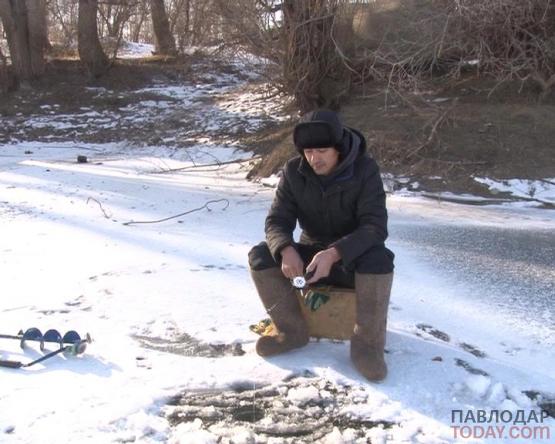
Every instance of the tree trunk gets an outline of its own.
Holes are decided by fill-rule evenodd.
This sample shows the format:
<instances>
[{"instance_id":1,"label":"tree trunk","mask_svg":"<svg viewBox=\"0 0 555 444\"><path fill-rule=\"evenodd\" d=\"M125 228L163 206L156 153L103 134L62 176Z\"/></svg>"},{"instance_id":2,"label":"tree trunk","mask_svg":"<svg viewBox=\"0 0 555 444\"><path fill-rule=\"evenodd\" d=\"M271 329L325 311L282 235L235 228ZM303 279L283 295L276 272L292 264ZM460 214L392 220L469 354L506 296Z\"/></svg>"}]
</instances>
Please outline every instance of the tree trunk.
<instances>
[{"instance_id":1,"label":"tree trunk","mask_svg":"<svg viewBox=\"0 0 555 444\"><path fill-rule=\"evenodd\" d=\"M0 95L9 91L17 88L17 82L15 78L9 68L6 58L0 48Z\"/></svg>"},{"instance_id":2,"label":"tree trunk","mask_svg":"<svg viewBox=\"0 0 555 444\"><path fill-rule=\"evenodd\" d=\"M337 9L338 0L283 0L283 18L284 22L282 38L285 50L282 62L284 82L286 89L294 95L296 103L301 112L306 112L317 107L323 107L335 109L339 108L341 99L347 94L350 84L350 77L342 61L336 52L332 37L333 18Z\"/></svg>"},{"instance_id":3,"label":"tree trunk","mask_svg":"<svg viewBox=\"0 0 555 444\"><path fill-rule=\"evenodd\" d=\"M153 28L156 43L155 50L157 54L168 55L173 56L177 54L175 40L170 31L169 21L164 4L164 0L151 0L151 12Z\"/></svg>"},{"instance_id":4,"label":"tree trunk","mask_svg":"<svg viewBox=\"0 0 555 444\"><path fill-rule=\"evenodd\" d=\"M44 54L49 45L48 39L47 18L47 10L45 0L26 0L28 20L29 40L30 61L33 74L37 76L44 72Z\"/></svg>"},{"instance_id":5,"label":"tree trunk","mask_svg":"<svg viewBox=\"0 0 555 444\"><path fill-rule=\"evenodd\" d=\"M78 29L78 50L81 61L84 65L91 76L98 77L105 73L108 69L109 61L102 48L99 41L97 23L97 13L98 7L97 0L79 0Z\"/></svg>"},{"instance_id":6,"label":"tree trunk","mask_svg":"<svg viewBox=\"0 0 555 444\"><path fill-rule=\"evenodd\" d=\"M7 37L12 63L16 76L23 82L32 80L43 74L45 66L44 59L44 53L47 43L46 18L46 10L44 0L0 0L0 14Z\"/></svg>"}]
</instances>

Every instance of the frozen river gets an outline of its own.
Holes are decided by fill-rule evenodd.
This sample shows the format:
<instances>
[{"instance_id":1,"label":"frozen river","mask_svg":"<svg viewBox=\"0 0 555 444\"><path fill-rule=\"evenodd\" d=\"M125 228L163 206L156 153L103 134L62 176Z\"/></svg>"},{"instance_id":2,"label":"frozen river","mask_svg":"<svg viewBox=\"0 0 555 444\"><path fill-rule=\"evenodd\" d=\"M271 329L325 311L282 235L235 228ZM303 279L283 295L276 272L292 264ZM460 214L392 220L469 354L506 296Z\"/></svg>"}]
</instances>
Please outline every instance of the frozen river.
<instances>
[{"instance_id":1,"label":"frozen river","mask_svg":"<svg viewBox=\"0 0 555 444\"><path fill-rule=\"evenodd\" d=\"M510 326L516 326L517 332L538 333L538 340L552 342L555 337L554 301L555 297L555 227L551 210L537 210L535 220L543 223L535 224L525 217L519 223L518 212L509 215L494 207L484 207L476 210L471 206L460 205L442 210L441 217L427 217L427 207L408 214L396 211L394 203L390 212L390 232L388 244L397 253L398 263L403 264L403 255L410 255L418 261L426 275L417 277L425 281L440 280L454 291L449 294L450 298L470 311L474 310L482 314L490 314ZM440 300L443 294L434 294L433 299ZM406 271L397 266L397 275ZM478 217L470 214L478 210ZM467 212L467 217L460 217Z\"/></svg>"}]
</instances>

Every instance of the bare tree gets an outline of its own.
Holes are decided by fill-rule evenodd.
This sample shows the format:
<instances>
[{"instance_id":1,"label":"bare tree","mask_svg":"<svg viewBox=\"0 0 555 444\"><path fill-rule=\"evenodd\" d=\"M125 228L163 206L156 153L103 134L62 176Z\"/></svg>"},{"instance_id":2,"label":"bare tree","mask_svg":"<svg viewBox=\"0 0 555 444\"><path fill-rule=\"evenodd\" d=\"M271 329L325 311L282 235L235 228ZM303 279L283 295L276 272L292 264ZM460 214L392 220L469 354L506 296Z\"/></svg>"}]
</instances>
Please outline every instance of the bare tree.
<instances>
[{"instance_id":1,"label":"bare tree","mask_svg":"<svg viewBox=\"0 0 555 444\"><path fill-rule=\"evenodd\" d=\"M155 44L156 53L164 55L176 55L176 49L175 40L170 31L170 26L164 3L164 0L151 0L151 13L153 29L156 43Z\"/></svg>"},{"instance_id":2,"label":"bare tree","mask_svg":"<svg viewBox=\"0 0 555 444\"><path fill-rule=\"evenodd\" d=\"M10 54L15 73L19 80L26 82L41 76L45 70L44 54L47 43L46 9L44 0L0 0L0 14L7 37Z\"/></svg>"},{"instance_id":3,"label":"bare tree","mask_svg":"<svg viewBox=\"0 0 555 444\"><path fill-rule=\"evenodd\" d=\"M318 106L338 108L342 99L346 96L350 88L352 75L348 70L334 35L340 0L238 0L239 5L223 0L215 0L224 22L225 42L248 48L249 51L277 64L281 70L281 75L273 77L276 85L282 92L293 95L298 108L303 112Z\"/></svg>"},{"instance_id":4,"label":"bare tree","mask_svg":"<svg viewBox=\"0 0 555 444\"><path fill-rule=\"evenodd\" d=\"M98 0L79 0L78 33L78 48L81 61L84 65L91 76L95 77L99 77L107 71L109 64L108 59L103 50L99 40L97 24L97 20Z\"/></svg>"},{"instance_id":5,"label":"bare tree","mask_svg":"<svg viewBox=\"0 0 555 444\"><path fill-rule=\"evenodd\" d=\"M184 47L191 42L192 36L191 26L194 3L190 0L171 0L168 13L171 33L176 36L178 49L183 52Z\"/></svg>"},{"instance_id":6,"label":"bare tree","mask_svg":"<svg viewBox=\"0 0 555 444\"><path fill-rule=\"evenodd\" d=\"M338 108L342 97L346 95L350 86L350 76L335 45L332 33L339 0L284 0L283 7L284 25L282 35L285 50L283 54L282 65L284 82L287 90L293 93L296 103L302 113L318 106L323 106L331 108Z\"/></svg>"},{"instance_id":7,"label":"bare tree","mask_svg":"<svg viewBox=\"0 0 555 444\"><path fill-rule=\"evenodd\" d=\"M132 3L128 0L111 0L109 1L105 1L99 5L99 13L101 20L101 26L100 35L108 36L113 39L118 39L122 36L124 28L131 16L136 5L134 2Z\"/></svg>"},{"instance_id":8,"label":"bare tree","mask_svg":"<svg viewBox=\"0 0 555 444\"><path fill-rule=\"evenodd\" d=\"M76 42L78 14L78 3L73 0L49 0L47 4L49 20L49 29L52 41L66 50L70 48Z\"/></svg>"},{"instance_id":9,"label":"bare tree","mask_svg":"<svg viewBox=\"0 0 555 444\"><path fill-rule=\"evenodd\" d=\"M128 25L129 27L129 39L134 42L139 42L143 28L149 13L148 0L141 0L136 3L135 9L135 13L131 17Z\"/></svg>"},{"instance_id":10,"label":"bare tree","mask_svg":"<svg viewBox=\"0 0 555 444\"><path fill-rule=\"evenodd\" d=\"M222 32L225 36L225 40L228 45L236 45L242 47L255 54L277 63L283 60L284 48L282 36L283 35L282 4L277 2L257 0L240 0L232 3L226 0L215 0L218 10L223 22Z\"/></svg>"},{"instance_id":11,"label":"bare tree","mask_svg":"<svg viewBox=\"0 0 555 444\"><path fill-rule=\"evenodd\" d=\"M242 15L251 16L256 6L253 0L239 0L232 2L225 0L171 0L169 4L168 13L172 33L177 37L180 51L187 45L210 45L219 44L232 36L223 34L223 25L226 19L223 17L222 10L233 11L230 16L235 18Z\"/></svg>"}]
</instances>

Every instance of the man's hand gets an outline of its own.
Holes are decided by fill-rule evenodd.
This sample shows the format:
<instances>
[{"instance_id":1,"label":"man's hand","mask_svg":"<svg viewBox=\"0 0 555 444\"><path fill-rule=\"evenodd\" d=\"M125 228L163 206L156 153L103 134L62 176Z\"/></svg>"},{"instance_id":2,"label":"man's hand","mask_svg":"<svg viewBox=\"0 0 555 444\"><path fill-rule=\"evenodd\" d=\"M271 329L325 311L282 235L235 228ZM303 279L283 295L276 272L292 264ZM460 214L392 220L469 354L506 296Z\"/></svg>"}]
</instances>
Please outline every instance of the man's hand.
<instances>
[{"instance_id":1,"label":"man's hand","mask_svg":"<svg viewBox=\"0 0 555 444\"><path fill-rule=\"evenodd\" d=\"M302 259L296 250L293 246L290 245L281 250L282 263L281 270L285 277L292 279L297 276L302 276L304 268L304 263Z\"/></svg>"},{"instance_id":2,"label":"man's hand","mask_svg":"<svg viewBox=\"0 0 555 444\"><path fill-rule=\"evenodd\" d=\"M307 284L312 284L323 278L328 277L333 264L341 259L341 257L338 250L334 247L318 252L313 258L311 262L307 267L307 273L314 271L314 273L311 278L307 280Z\"/></svg>"}]
</instances>

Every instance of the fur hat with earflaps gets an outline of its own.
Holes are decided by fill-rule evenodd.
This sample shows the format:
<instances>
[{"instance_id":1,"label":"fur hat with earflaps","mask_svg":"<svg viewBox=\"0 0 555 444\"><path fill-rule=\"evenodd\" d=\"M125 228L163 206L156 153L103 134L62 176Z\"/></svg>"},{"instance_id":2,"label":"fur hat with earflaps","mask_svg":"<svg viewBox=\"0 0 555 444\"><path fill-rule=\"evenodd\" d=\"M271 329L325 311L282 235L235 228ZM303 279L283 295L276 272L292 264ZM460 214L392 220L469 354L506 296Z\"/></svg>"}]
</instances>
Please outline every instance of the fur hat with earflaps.
<instances>
[{"instance_id":1,"label":"fur hat with earflaps","mask_svg":"<svg viewBox=\"0 0 555 444\"><path fill-rule=\"evenodd\" d=\"M294 127L293 138L296 149L302 154L303 150L309 148L327 148L332 147L343 154L345 144L343 143L344 135L344 127L337 113L333 111L324 109L318 109L307 113L302 116L299 123Z\"/></svg>"}]
</instances>

